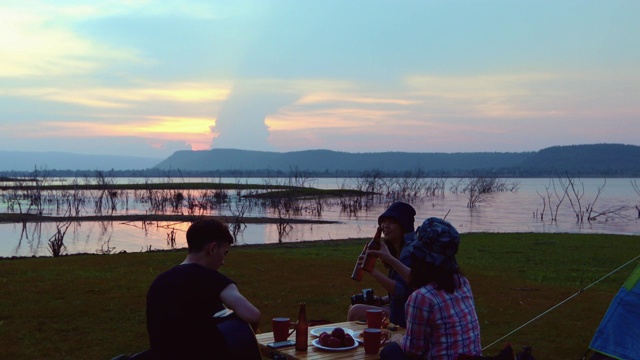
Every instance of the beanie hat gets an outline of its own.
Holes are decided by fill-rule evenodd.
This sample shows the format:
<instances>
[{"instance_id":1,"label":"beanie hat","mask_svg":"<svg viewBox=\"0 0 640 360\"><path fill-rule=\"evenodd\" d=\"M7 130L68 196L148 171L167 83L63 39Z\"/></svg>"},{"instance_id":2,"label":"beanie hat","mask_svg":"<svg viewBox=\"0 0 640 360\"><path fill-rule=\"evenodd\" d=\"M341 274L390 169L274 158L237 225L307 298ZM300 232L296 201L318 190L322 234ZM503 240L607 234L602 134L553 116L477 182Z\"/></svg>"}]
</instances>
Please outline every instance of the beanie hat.
<instances>
[{"instance_id":1,"label":"beanie hat","mask_svg":"<svg viewBox=\"0 0 640 360\"><path fill-rule=\"evenodd\" d=\"M460 237L458 231L448 222L440 218L432 217L425 220L418 228L415 233L415 239L411 243L407 245L407 250L425 262L446 268L454 269L459 268L455 256L458 250L460 242Z\"/></svg>"},{"instance_id":2,"label":"beanie hat","mask_svg":"<svg viewBox=\"0 0 640 360\"><path fill-rule=\"evenodd\" d=\"M378 225L382 225L381 224L384 218L389 218L394 220L398 222L402 227L405 233L414 232L414 224L416 212L414 208L410 205L406 203L402 202L395 202L389 206L383 214L379 216L378 221Z\"/></svg>"}]
</instances>

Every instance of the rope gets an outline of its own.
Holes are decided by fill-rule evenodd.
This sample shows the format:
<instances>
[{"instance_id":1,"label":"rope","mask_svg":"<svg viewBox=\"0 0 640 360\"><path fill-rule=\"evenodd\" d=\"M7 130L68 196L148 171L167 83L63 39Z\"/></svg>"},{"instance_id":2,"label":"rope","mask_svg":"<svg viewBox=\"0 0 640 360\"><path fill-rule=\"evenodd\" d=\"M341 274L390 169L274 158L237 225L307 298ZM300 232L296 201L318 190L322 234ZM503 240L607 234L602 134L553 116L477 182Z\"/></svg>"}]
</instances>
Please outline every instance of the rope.
<instances>
[{"instance_id":1,"label":"rope","mask_svg":"<svg viewBox=\"0 0 640 360\"><path fill-rule=\"evenodd\" d=\"M577 292L566 299L557 304L535 317L512 331L486 346L481 350L483 351L494 345L499 342L533 322L571 299L580 294L604 279L610 276L621 269L625 267L639 258L640 258L640 254L634 258L601 278L589 285L581 289Z\"/></svg>"}]
</instances>

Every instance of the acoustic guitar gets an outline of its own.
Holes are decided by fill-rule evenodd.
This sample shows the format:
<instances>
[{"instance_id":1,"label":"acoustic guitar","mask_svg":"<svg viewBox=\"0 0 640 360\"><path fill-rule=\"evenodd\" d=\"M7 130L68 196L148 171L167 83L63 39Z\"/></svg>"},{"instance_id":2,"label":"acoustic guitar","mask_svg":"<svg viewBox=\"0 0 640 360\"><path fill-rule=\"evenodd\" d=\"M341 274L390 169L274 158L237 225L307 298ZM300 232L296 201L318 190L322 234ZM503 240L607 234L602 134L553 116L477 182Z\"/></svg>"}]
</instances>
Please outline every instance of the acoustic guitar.
<instances>
[{"instance_id":1,"label":"acoustic guitar","mask_svg":"<svg viewBox=\"0 0 640 360\"><path fill-rule=\"evenodd\" d=\"M255 334L251 326L230 310L219 313L214 316L218 330L223 334L225 344L230 351L231 356L230 360L261 360L262 358Z\"/></svg>"}]
</instances>

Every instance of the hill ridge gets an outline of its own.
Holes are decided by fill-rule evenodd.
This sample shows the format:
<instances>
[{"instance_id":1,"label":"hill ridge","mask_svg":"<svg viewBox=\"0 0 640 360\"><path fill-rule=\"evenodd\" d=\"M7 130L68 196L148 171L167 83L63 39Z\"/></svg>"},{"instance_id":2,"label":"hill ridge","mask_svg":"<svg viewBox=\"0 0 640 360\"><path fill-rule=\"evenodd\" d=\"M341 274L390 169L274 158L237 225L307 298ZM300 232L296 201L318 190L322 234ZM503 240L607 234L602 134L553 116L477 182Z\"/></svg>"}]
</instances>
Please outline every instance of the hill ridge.
<instances>
[{"instance_id":1,"label":"hill ridge","mask_svg":"<svg viewBox=\"0 0 640 360\"><path fill-rule=\"evenodd\" d=\"M215 172L226 171L249 172L282 172L301 171L320 174L356 175L360 173L376 171L389 174L416 172L428 175L444 175L493 174L497 176L535 176L554 175L568 171L585 175L634 176L640 174L640 146L619 144L587 144L549 147L536 152L488 152L426 153L393 151L373 153L352 153L321 149L296 151L280 153L276 152L229 149L216 149L197 151L177 151L168 158L156 165L153 169L170 170Z\"/></svg>"},{"instance_id":2,"label":"hill ridge","mask_svg":"<svg viewBox=\"0 0 640 360\"><path fill-rule=\"evenodd\" d=\"M43 167L48 171L64 176L71 176L79 172L90 173L98 170L115 172L115 176L165 176L169 173L179 172L182 176L234 176L256 177L265 176L288 176L293 173L303 173L307 176L358 176L370 174L379 174L385 176L477 176L526 177L558 176L568 173L581 176L635 177L640 175L640 146L633 145L600 143L594 144L553 146L538 151L522 152L454 152L449 153L388 151L384 152L348 152L323 149L311 149L287 152L260 151L236 149L217 149L197 151L177 151L164 160L131 156L94 155L53 152L30 153L26 152L0 151L0 172L7 175L24 174Z\"/></svg>"}]
</instances>

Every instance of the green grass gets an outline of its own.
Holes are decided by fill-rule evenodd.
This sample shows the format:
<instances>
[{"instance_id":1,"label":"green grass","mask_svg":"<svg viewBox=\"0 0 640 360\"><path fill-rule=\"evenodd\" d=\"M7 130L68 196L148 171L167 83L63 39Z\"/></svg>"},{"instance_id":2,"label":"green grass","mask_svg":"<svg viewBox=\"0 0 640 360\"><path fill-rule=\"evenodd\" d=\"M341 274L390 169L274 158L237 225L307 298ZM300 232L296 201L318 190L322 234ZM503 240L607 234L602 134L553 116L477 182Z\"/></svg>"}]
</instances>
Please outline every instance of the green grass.
<instances>
[{"instance_id":1,"label":"green grass","mask_svg":"<svg viewBox=\"0 0 640 360\"><path fill-rule=\"evenodd\" d=\"M83 255L52 258L0 259L0 359L109 359L118 354L140 351L148 346L145 322L145 299L148 286L155 276L183 260L186 250L177 251L107 255ZM549 234L464 234L458 260L472 284L481 325L483 347L491 343L569 297L640 254L640 236ZM221 271L236 280L240 289L263 312L262 331L270 331L270 318L277 316L297 317L298 302L306 301L309 319L345 320L350 296L370 286L380 295L382 289L368 278L360 284L349 278L356 258L366 240L337 240L332 241L236 247L232 249ZM533 345L537 359L578 359L585 353L592 336L613 297L638 262L637 261L560 306L487 350L484 354L495 354L506 340L517 349L525 345Z\"/></svg>"}]
</instances>

